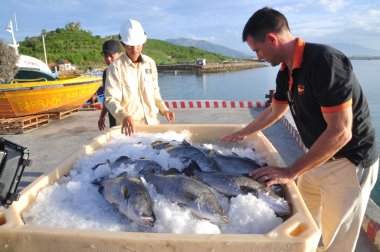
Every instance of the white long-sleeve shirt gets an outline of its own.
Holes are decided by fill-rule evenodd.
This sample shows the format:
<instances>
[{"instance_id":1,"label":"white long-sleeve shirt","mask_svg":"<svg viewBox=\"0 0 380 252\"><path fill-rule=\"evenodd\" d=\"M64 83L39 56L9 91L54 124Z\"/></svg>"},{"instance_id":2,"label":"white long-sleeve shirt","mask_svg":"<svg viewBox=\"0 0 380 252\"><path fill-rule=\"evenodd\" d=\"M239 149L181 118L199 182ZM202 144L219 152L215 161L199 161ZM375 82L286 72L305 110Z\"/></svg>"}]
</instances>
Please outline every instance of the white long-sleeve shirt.
<instances>
[{"instance_id":1,"label":"white long-sleeve shirt","mask_svg":"<svg viewBox=\"0 0 380 252\"><path fill-rule=\"evenodd\" d=\"M113 62L107 69L107 75L105 93L105 105L110 113L114 116L120 124L126 116L132 116L134 121L147 124L158 124L159 122L157 118L158 113L162 113L168 109L162 99L159 91L157 69L154 60L145 55L141 54L142 61L138 63L133 63L129 57L124 53L121 57Z\"/></svg>"}]
</instances>

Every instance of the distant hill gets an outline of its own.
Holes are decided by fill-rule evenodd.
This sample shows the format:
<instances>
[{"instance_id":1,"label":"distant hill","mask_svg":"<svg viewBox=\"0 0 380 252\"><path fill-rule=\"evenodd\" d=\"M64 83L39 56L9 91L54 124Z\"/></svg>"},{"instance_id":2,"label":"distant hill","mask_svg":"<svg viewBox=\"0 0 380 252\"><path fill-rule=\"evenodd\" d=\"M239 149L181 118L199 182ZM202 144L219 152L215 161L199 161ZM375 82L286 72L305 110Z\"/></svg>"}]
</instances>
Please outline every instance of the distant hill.
<instances>
[{"instance_id":1,"label":"distant hill","mask_svg":"<svg viewBox=\"0 0 380 252\"><path fill-rule=\"evenodd\" d=\"M62 60L68 60L84 71L90 67L96 68L105 67L105 63L101 54L101 50L103 42L111 38L117 39L117 35L109 36L103 38L97 35L94 37L90 31L85 31L80 28L80 23L69 23L63 28L58 28L53 31L45 31L45 42L48 61L50 63ZM177 63L194 61L199 58L205 58L207 62L221 62L225 60L231 60L232 58L224 55L210 52L194 47L186 47L173 44L165 41L154 39L148 39L144 46L143 53L153 58L157 64L162 63ZM21 54L32 56L44 61L43 46L41 36L34 37L26 37L24 41L19 42L20 46L19 50Z\"/></svg>"},{"instance_id":2,"label":"distant hill","mask_svg":"<svg viewBox=\"0 0 380 252\"><path fill-rule=\"evenodd\" d=\"M347 43L332 43L330 45L336 48L341 51L345 54L350 57L379 57L380 55L380 50L371 49L360 45Z\"/></svg>"},{"instance_id":3,"label":"distant hill","mask_svg":"<svg viewBox=\"0 0 380 252\"><path fill-rule=\"evenodd\" d=\"M214 44L204 40L198 40L183 38L179 38L175 39L167 39L165 40L171 43L183 46L190 46L202 49L206 51L207 51L224 55L236 58L249 58L250 56L243 53L239 51L228 48L220 45Z\"/></svg>"}]
</instances>

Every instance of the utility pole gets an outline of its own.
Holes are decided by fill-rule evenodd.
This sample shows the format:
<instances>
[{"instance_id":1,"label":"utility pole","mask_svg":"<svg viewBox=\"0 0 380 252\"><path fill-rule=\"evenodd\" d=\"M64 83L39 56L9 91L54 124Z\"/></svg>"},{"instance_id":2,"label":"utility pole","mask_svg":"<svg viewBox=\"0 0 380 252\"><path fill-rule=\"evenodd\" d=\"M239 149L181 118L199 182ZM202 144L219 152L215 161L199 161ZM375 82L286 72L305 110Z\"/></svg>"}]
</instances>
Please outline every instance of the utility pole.
<instances>
[{"instance_id":1,"label":"utility pole","mask_svg":"<svg viewBox=\"0 0 380 252\"><path fill-rule=\"evenodd\" d=\"M45 38L46 34L41 34L42 38L44 52L44 56L46 65L48 65L47 61L47 57L45 43Z\"/></svg>"}]
</instances>

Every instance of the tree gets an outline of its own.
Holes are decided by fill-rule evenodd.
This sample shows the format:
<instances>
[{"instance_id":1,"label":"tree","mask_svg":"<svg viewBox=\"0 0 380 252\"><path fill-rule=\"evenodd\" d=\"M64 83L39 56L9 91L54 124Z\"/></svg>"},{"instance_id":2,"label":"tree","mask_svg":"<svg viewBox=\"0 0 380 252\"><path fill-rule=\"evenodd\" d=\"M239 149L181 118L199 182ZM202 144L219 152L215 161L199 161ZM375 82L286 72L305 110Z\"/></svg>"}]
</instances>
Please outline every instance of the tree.
<instances>
[{"instance_id":1,"label":"tree","mask_svg":"<svg viewBox=\"0 0 380 252\"><path fill-rule=\"evenodd\" d=\"M0 39L0 82L10 82L18 70L18 68L16 64L18 59L18 55L16 54L15 50L8 45L4 43L4 41Z\"/></svg>"},{"instance_id":2,"label":"tree","mask_svg":"<svg viewBox=\"0 0 380 252\"><path fill-rule=\"evenodd\" d=\"M72 22L65 25L65 27L66 30L79 30L81 29L81 25L80 22L75 22L77 23Z\"/></svg>"}]
</instances>

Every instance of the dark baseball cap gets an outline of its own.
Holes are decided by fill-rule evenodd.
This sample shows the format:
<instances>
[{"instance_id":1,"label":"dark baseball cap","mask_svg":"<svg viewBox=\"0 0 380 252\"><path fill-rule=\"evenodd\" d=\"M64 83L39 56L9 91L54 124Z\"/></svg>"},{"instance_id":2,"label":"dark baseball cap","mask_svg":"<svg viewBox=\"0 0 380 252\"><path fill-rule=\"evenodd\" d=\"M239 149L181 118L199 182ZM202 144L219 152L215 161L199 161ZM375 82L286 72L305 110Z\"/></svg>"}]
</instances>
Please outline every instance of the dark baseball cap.
<instances>
[{"instance_id":1,"label":"dark baseball cap","mask_svg":"<svg viewBox=\"0 0 380 252\"><path fill-rule=\"evenodd\" d=\"M112 40L105 41L103 44L102 54L114 54L118 52L121 52L121 47L119 41L114 40L110 39Z\"/></svg>"}]
</instances>

